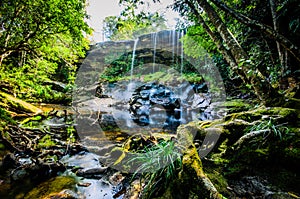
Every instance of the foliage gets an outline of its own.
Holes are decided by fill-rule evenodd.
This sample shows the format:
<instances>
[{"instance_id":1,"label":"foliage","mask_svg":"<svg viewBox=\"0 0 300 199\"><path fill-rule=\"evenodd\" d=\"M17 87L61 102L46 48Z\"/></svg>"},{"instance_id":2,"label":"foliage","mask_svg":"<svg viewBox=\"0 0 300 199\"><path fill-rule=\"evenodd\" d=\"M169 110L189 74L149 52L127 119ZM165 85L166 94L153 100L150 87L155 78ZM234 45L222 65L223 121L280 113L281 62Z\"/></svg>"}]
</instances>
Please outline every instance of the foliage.
<instances>
[{"instance_id":1,"label":"foliage","mask_svg":"<svg viewBox=\"0 0 300 199\"><path fill-rule=\"evenodd\" d=\"M16 123L6 111L6 110L0 107L0 131L2 130L2 126L3 127L7 124L14 124Z\"/></svg>"},{"instance_id":2,"label":"foliage","mask_svg":"<svg viewBox=\"0 0 300 199\"><path fill-rule=\"evenodd\" d=\"M136 169L135 175L141 174L143 179L145 179L146 184L143 190L143 197L150 198L159 190L165 189L175 176L176 172L182 165L181 159L181 155L175 147L175 143L172 141L161 141L155 145L150 147L146 147L137 151L135 156L128 161L129 164L141 165Z\"/></svg>"},{"instance_id":3,"label":"foliage","mask_svg":"<svg viewBox=\"0 0 300 199\"><path fill-rule=\"evenodd\" d=\"M101 72L100 79L103 81L114 82L118 81L122 79L127 79L131 77L127 74L130 73L132 62L132 55L133 54L129 53L127 54L123 54L116 59L116 55L115 54L109 55L105 57L105 63L106 63L108 67L107 66L103 72L102 74ZM143 69L142 68L143 64L142 61L136 59L135 58L134 63L135 68Z\"/></svg>"},{"instance_id":4,"label":"foliage","mask_svg":"<svg viewBox=\"0 0 300 199\"><path fill-rule=\"evenodd\" d=\"M163 16L161 16L158 12L150 13L143 10L136 14L135 8L138 6L133 2L129 2L121 1L125 7L124 11L118 16L110 16L105 18L104 23L104 30L106 37L112 40L125 40L137 38L140 35L152 32L156 32L160 30L166 29L166 22Z\"/></svg>"},{"instance_id":5,"label":"foliage","mask_svg":"<svg viewBox=\"0 0 300 199\"><path fill-rule=\"evenodd\" d=\"M63 34L71 36L74 44L68 43L72 46L81 45L84 37L81 31L90 32L88 26L84 20L87 16L85 10L85 0L67 1L51 0L47 1L37 0L22 1L12 0L3 0L0 7L2 30L0 37L0 55L2 59L6 58L14 53L26 52L34 55L39 55L39 49L44 45L48 45L54 35Z\"/></svg>"},{"instance_id":6,"label":"foliage","mask_svg":"<svg viewBox=\"0 0 300 199\"><path fill-rule=\"evenodd\" d=\"M288 123L276 124L277 122L275 118L271 117L270 116L267 120L260 122L256 125L254 125L246 129L246 132L261 131L265 131L264 136L263 134L263 139L265 139L271 134L272 134L276 137L279 137L281 140L285 133L288 133L289 129L285 126L284 125Z\"/></svg>"},{"instance_id":7,"label":"foliage","mask_svg":"<svg viewBox=\"0 0 300 199\"><path fill-rule=\"evenodd\" d=\"M0 12L0 21L3 28L0 34L0 68L1 72L0 77L3 82L9 82L11 87L9 92L20 98L26 99L30 101L61 102L67 96L54 90L48 83L54 80L63 82L67 84L72 84L75 78L76 64L80 57L83 57L88 46L88 41L84 38L85 34L89 34L91 30L84 20L87 17L85 9L85 0L67 1L50 0L50 1L33 0L27 1L9 1L5 0L1 1Z\"/></svg>"}]
</instances>

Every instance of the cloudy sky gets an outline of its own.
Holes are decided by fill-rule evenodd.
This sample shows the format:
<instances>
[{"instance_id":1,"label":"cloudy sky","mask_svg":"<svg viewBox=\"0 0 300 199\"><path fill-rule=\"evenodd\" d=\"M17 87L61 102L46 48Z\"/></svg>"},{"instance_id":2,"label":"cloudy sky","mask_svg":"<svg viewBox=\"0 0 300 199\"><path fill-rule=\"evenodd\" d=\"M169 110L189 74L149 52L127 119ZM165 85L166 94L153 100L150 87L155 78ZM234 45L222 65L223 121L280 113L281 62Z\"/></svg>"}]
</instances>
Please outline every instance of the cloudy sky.
<instances>
[{"instance_id":1,"label":"cloudy sky","mask_svg":"<svg viewBox=\"0 0 300 199\"><path fill-rule=\"evenodd\" d=\"M86 20L93 29L94 29L94 33L91 39L92 41L97 42L103 41L105 40L103 36L102 29L103 26L102 21L108 16L115 16L119 15L122 9L118 4L119 0L88 0L89 4L88 8L87 9L88 15L90 15L90 19ZM154 11L152 12L157 11L161 13L164 13L170 28L173 28L175 24L175 18L179 18L178 14L166 8L168 5L172 4L173 0L162 0L163 3L150 4L150 8L146 10Z\"/></svg>"}]
</instances>

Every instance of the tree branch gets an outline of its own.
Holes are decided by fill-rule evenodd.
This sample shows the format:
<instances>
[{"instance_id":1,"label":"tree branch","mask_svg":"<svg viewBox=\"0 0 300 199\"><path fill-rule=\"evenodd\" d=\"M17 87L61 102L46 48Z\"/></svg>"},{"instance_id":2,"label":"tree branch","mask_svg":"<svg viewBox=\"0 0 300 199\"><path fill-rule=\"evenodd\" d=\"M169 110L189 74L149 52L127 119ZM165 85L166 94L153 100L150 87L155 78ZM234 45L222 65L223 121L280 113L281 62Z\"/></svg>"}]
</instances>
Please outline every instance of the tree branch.
<instances>
[{"instance_id":1,"label":"tree branch","mask_svg":"<svg viewBox=\"0 0 300 199\"><path fill-rule=\"evenodd\" d=\"M292 42L278 32L276 31L271 27L256 20L252 19L247 16L246 16L241 13L237 12L230 8L224 3L219 0L211 0L216 6L225 12L229 14L240 22L250 27L252 27L258 30L262 31L270 37L274 39L278 42L287 50L300 62L300 48L292 43Z\"/></svg>"}]
</instances>

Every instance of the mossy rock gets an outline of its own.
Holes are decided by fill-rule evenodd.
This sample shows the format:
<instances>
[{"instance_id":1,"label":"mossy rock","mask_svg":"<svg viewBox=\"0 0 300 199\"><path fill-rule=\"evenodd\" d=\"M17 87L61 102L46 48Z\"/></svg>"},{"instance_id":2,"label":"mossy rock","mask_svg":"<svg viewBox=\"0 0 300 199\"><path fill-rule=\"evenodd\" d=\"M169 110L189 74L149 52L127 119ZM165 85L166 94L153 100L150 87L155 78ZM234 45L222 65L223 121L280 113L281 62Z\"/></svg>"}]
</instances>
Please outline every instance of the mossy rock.
<instances>
[{"instance_id":1,"label":"mossy rock","mask_svg":"<svg viewBox=\"0 0 300 199\"><path fill-rule=\"evenodd\" d=\"M230 100L223 102L221 106L222 106L226 107L227 111L228 114L235 113L245 111L251 110L249 109L253 108L253 105L252 105L244 100L242 99L233 99L231 100Z\"/></svg>"},{"instance_id":2,"label":"mossy rock","mask_svg":"<svg viewBox=\"0 0 300 199\"><path fill-rule=\"evenodd\" d=\"M279 107L262 107L252 110L235 113L230 114L224 117L225 122L226 121L230 121L238 119L243 120L248 122L252 122L261 119L264 115L264 117L269 116L278 117L282 120L291 121L298 121L296 120L300 118L300 115L299 110L295 109Z\"/></svg>"},{"instance_id":3,"label":"mossy rock","mask_svg":"<svg viewBox=\"0 0 300 199\"><path fill-rule=\"evenodd\" d=\"M24 199L41 199L46 197L50 195L50 194L57 193L61 192L62 190L69 189L74 189L74 188L76 184L76 179L72 177L68 176L59 176L42 183L25 195Z\"/></svg>"}]
</instances>

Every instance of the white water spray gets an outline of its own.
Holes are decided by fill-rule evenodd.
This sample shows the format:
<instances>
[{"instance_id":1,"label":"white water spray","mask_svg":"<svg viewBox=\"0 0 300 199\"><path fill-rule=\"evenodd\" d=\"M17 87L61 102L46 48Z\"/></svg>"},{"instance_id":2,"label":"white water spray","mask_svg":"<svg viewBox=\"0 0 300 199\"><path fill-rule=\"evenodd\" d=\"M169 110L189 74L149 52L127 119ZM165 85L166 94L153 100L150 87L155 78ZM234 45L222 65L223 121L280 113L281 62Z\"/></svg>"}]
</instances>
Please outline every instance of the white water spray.
<instances>
[{"instance_id":1,"label":"white water spray","mask_svg":"<svg viewBox=\"0 0 300 199\"><path fill-rule=\"evenodd\" d=\"M132 81L133 75L134 65L135 57L136 49L139 39L138 38L134 41L134 45L132 55L131 69L130 73L131 77L130 75L131 78L131 82Z\"/></svg>"}]
</instances>

